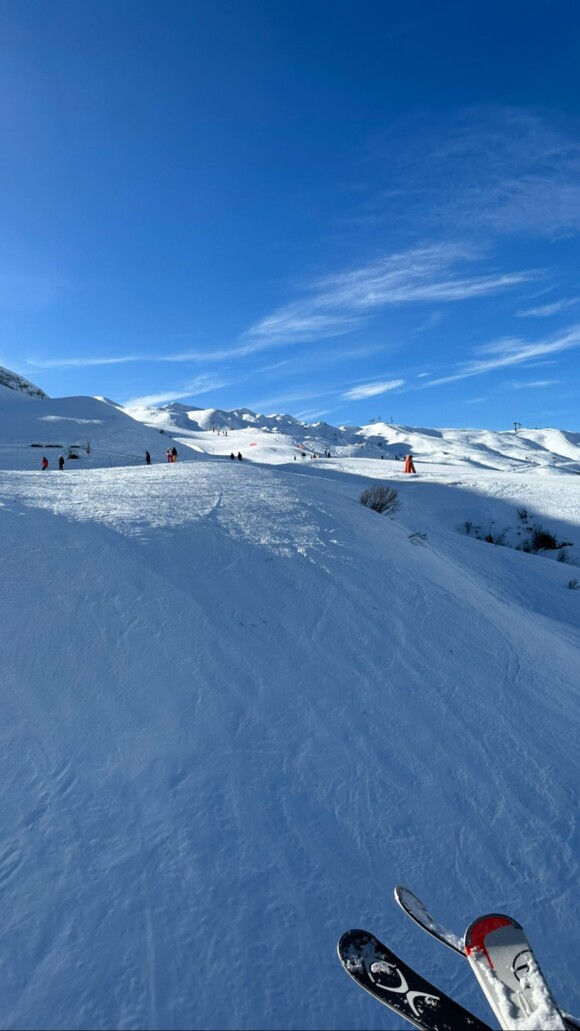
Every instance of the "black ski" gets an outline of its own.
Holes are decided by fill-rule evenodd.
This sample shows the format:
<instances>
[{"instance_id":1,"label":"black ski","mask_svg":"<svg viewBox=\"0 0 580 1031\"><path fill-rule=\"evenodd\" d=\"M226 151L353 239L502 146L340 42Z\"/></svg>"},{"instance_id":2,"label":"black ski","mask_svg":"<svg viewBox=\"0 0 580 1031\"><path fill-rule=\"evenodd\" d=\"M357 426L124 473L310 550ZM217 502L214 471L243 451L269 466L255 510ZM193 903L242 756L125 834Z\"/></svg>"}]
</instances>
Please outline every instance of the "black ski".
<instances>
[{"instance_id":1,"label":"black ski","mask_svg":"<svg viewBox=\"0 0 580 1031\"><path fill-rule=\"evenodd\" d=\"M425 980L371 934L363 930L350 930L341 937L337 947L340 960L347 973L363 988L382 1003L422 1031L490 1031L489 1026L465 1009L451 998Z\"/></svg>"}]
</instances>

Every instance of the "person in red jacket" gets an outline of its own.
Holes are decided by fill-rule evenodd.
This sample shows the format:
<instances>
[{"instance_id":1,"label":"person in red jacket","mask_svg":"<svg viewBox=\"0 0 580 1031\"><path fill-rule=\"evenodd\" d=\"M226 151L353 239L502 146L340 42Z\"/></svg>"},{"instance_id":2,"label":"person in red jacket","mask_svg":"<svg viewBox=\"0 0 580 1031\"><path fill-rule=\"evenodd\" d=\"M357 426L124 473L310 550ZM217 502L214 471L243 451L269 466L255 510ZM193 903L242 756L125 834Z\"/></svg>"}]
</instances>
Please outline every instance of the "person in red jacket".
<instances>
[{"instance_id":1,"label":"person in red jacket","mask_svg":"<svg viewBox=\"0 0 580 1031\"><path fill-rule=\"evenodd\" d=\"M42 459L41 466L42 470L46 470L47 469L49 464L47 459L44 455Z\"/></svg>"}]
</instances>

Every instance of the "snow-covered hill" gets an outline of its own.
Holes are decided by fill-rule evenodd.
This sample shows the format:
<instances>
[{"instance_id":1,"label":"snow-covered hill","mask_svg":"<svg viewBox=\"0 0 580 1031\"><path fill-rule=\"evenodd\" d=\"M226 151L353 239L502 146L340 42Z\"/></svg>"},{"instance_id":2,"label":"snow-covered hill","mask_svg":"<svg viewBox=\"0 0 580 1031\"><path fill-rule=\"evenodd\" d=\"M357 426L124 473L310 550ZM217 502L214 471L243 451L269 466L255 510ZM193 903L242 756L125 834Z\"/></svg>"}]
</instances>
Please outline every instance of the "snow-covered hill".
<instances>
[{"instance_id":1,"label":"snow-covered hill","mask_svg":"<svg viewBox=\"0 0 580 1031\"><path fill-rule=\"evenodd\" d=\"M8 464L2 447L0 882L5 916L0 927L1 1023L8 1028L379 1028L400 1026L341 971L335 952L336 940L350 926L368 927L425 975L494 1025L468 966L409 924L390 898L394 883L407 883L458 933L482 911L506 911L523 922L556 994L567 1010L580 1011L575 960L579 936L580 480L569 473L577 458L578 434L525 430L517 435L386 427L382 447L417 452L418 477L403 476L401 462L381 457L378 427L344 430L216 422L206 411L175 408L144 425L104 399L55 399L0 410L1 438L21 457L40 431L81 433L96 443L86 460L42 473L34 464ZM510 544L537 522L571 544L566 563L477 540L510 529ZM402 506L394 517L380 516L359 503L361 489L378 481L397 487ZM301 458L308 431L333 457ZM162 459L171 439L193 461L168 465ZM155 441L154 465L143 465L144 441ZM60 421L32 421L32 407Z\"/></svg>"},{"instance_id":2,"label":"snow-covered hill","mask_svg":"<svg viewBox=\"0 0 580 1031\"><path fill-rule=\"evenodd\" d=\"M49 459L49 468L57 468L59 455L63 455L69 468L99 468L142 464L145 459L145 450L149 450L154 461L164 461L167 446L173 446L174 440L131 418L120 406L95 397L75 397L47 399L41 403L19 394L19 403L3 407L0 400L0 468L39 470L43 454ZM180 450L180 459L191 459L194 455L191 449Z\"/></svg>"}]
</instances>

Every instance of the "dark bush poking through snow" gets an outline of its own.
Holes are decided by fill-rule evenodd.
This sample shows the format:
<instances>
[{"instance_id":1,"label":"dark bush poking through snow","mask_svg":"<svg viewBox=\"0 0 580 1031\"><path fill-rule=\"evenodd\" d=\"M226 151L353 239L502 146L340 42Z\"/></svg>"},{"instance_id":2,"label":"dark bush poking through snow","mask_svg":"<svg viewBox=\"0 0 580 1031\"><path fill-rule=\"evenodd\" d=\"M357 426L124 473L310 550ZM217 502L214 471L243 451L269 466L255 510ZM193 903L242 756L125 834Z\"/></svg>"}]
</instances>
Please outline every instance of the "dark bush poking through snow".
<instances>
[{"instance_id":1,"label":"dark bush poking through snow","mask_svg":"<svg viewBox=\"0 0 580 1031\"><path fill-rule=\"evenodd\" d=\"M400 507L400 503L397 491L393 489L378 485L375 485L364 490L361 494L360 500L363 505L381 513L395 514Z\"/></svg>"}]
</instances>

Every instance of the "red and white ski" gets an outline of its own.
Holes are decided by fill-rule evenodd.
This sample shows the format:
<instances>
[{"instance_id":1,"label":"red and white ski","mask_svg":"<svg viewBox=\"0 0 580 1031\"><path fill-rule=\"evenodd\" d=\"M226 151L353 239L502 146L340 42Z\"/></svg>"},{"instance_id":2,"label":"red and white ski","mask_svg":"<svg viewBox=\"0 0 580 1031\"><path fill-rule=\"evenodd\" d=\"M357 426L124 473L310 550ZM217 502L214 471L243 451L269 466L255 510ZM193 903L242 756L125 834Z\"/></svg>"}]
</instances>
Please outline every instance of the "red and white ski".
<instances>
[{"instance_id":1,"label":"red and white ski","mask_svg":"<svg viewBox=\"0 0 580 1031\"><path fill-rule=\"evenodd\" d=\"M502 1028L513 1031L565 1031L565 1024L563 1016L552 996L521 925L511 918L502 914L488 914L473 921L467 929L464 942L466 955L481 987Z\"/></svg>"}]
</instances>

